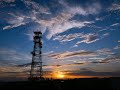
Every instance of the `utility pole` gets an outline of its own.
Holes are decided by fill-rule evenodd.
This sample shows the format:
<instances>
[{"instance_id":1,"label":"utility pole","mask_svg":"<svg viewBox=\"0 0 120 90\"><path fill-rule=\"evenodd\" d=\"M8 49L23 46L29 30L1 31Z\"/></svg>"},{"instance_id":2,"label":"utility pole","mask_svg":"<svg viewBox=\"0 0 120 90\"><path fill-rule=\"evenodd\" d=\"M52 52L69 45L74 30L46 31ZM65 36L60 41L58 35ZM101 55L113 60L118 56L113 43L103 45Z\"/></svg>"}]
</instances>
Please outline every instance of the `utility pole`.
<instances>
[{"instance_id":1,"label":"utility pole","mask_svg":"<svg viewBox=\"0 0 120 90\"><path fill-rule=\"evenodd\" d=\"M32 80L39 80L43 79L42 63L42 54L41 56L42 52L41 53L42 43L41 41L42 37L42 33L39 31L35 31L34 34L33 39L34 43L34 47L32 53L31 51L32 57L31 68L30 75L29 79Z\"/></svg>"}]
</instances>

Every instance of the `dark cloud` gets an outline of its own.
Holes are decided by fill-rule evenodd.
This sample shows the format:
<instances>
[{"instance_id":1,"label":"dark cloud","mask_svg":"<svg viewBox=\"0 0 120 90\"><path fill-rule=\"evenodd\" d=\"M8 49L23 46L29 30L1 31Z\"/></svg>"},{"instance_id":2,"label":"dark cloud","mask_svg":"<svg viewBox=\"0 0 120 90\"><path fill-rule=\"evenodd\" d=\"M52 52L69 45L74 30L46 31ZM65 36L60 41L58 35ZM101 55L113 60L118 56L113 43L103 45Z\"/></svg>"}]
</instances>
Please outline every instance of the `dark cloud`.
<instances>
[{"instance_id":1,"label":"dark cloud","mask_svg":"<svg viewBox=\"0 0 120 90\"><path fill-rule=\"evenodd\" d=\"M61 64L53 65L43 65L42 64L43 68L56 67L69 66L73 66L86 64L84 63L80 62L82 63L73 63L67 64L63 64L59 65ZM18 67L30 67L31 63L26 63L28 64L15 65L13 66Z\"/></svg>"},{"instance_id":2,"label":"dark cloud","mask_svg":"<svg viewBox=\"0 0 120 90\"><path fill-rule=\"evenodd\" d=\"M82 63L78 63L66 64L67 65L72 65L70 66L75 65L81 65L86 63L84 63L80 62Z\"/></svg>"},{"instance_id":3,"label":"dark cloud","mask_svg":"<svg viewBox=\"0 0 120 90\"><path fill-rule=\"evenodd\" d=\"M103 61L94 61L89 63L99 64L104 63L109 63L109 61L105 61L101 60Z\"/></svg>"},{"instance_id":4,"label":"dark cloud","mask_svg":"<svg viewBox=\"0 0 120 90\"><path fill-rule=\"evenodd\" d=\"M119 71L113 72L99 72L93 71L86 69L81 70L83 71L73 71L72 73L72 71L68 73L69 75L82 76L99 76L97 77L102 76L104 77L105 76L117 77L120 76L120 72Z\"/></svg>"},{"instance_id":5,"label":"dark cloud","mask_svg":"<svg viewBox=\"0 0 120 90\"><path fill-rule=\"evenodd\" d=\"M112 55L104 59L96 61L92 61L89 63L99 64L101 64L104 63L102 64L107 63L113 63L118 62L119 64L120 60L120 57L116 55Z\"/></svg>"}]
</instances>

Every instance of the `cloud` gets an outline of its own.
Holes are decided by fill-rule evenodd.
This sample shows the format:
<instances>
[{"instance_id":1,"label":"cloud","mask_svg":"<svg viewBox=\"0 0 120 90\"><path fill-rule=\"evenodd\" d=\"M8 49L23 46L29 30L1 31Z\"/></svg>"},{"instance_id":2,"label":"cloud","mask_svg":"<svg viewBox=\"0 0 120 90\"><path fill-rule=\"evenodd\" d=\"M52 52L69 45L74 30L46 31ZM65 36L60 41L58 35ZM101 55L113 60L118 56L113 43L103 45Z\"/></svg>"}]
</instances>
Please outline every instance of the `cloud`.
<instances>
[{"instance_id":1,"label":"cloud","mask_svg":"<svg viewBox=\"0 0 120 90\"><path fill-rule=\"evenodd\" d=\"M96 54L92 52L88 51L81 50L81 51L67 52L62 53L54 54L49 55L49 57L56 59L63 59L77 56L80 57L78 56L83 57L92 56L96 56Z\"/></svg>"},{"instance_id":2,"label":"cloud","mask_svg":"<svg viewBox=\"0 0 120 90\"><path fill-rule=\"evenodd\" d=\"M96 17L95 20L98 21L102 21L104 19L101 17Z\"/></svg>"},{"instance_id":3,"label":"cloud","mask_svg":"<svg viewBox=\"0 0 120 90\"><path fill-rule=\"evenodd\" d=\"M34 22L39 24L41 26L45 28L47 32L47 36L46 34L47 39L50 39L57 34L64 32L72 28L76 28L74 27L80 28L85 27L87 25L94 23L93 21L85 21L87 20L80 22L82 21L73 20L69 20L76 15L78 12L78 14L85 15L94 14L99 11L97 7L99 7L101 6L96 3L93 4L84 9L82 6L77 6L69 7L69 5L67 5L67 3L62 0L56 3L59 3L63 8L64 6L64 9L60 8L63 9L58 13L55 15L51 12L51 8L48 7L50 6L44 6L39 3L35 2L36 1L26 0L22 0L27 8L28 8L30 13L29 15L25 15L21 14L14 16L15 17L11 19L13 20L8 20L8 23L11 25L6 26L3 28L4 30L9 29L23 25L25 25L30 22ZM25 20L29 18L31 20L27 21L29 20ZM41 30L42 30L42 28L38 28ZM59 7L58 5L57 7ZM47 20L46 18L47 16Z\"/></svg>"},{"instance_id":4,"label":"cloud","mask_svg":"<svg viewBox=\"0 0 120 90\"><path fill-rule=\"evenodd\" d=\"M2 4L4 2L8 3L15 2L15 0L0 0L0 4Z\"/></svg>"},{"instance_id":5,"label":"cloud","mask_svg":"<svg viewBox=\"0 0 120 90\"><path fill-rule=\"evenodd\" d=\"M111 34L107 33L104 33L101 35L98 33L89 33L85 34L81 35L83 36L79 36L81 37L79 38L84 40L80 40L72 47L79 47L77 46L81 43L85 43L88 44L93 43L104 38L109 35Z\"/></svg>"},{"instance_id":6,"label":"cloud","mask_svg":"<svg viewBox=\"0 0 120 90\"><path fill-rule=\"evenodd\" d=\"M118 40L118 43L120 43L120 40Z\"/></svg>"},{"instance_id":7,"label":"cloud","mask_svg":"<svg viewBox=\"0 0 120 90\"><path fill-rule=\"evenodd\" d=\"M120 44L119 46L115 46L114 49L120 49Z\"/></svg>"},{"instance_id":8,"label":"cloud","mask_svg":"<svg viewBox=\"0 0 120 90\"><path fill-rule=\"evenodd\" d=\"M57 53L49 54L48 57L50 57L54 59L62 59L64 61L68 59L66 58L72 58L70 59L74 58L74 59L70 61L74 61L76 62L74 63L79 63L79 59L81 62L82 63L86 64L85 63L91 64L89 63L97 63L95 64L100 63L100 64L105 63L110 63L119 62L119 58L120 59L118 56L114 55L115 53L112 51L110 50L112 49L104 48L103 49L97 50L93 52L94 51L87 51L83 50L70 52L70 51L65 52L61 53ZM78 61L75 61L76 59ZM63 63L62 65L64 65ZM83 61L85 62L82 62Z\"/></svg>"},{"instance_id":9,"label":"cloud","mask_svg":"<svg viewBox=\"0 0 120 90\"><path fill-rule=\"evenodd\" d=\"M98 64L105 63L109 63L109 61L94 61L90 63Z\"/></svg>"},{"instance_id":10,"label":"cloud","mask_svg":"<svg viewBox=\"0 0 120 90\"><path fill-rule=\"evenodd\" d=\"M95 52L101 55L113 55L115 53L110 50L112 49L105 48L101 49L100 49Z\"/></svg>"},{"instance_id":11,"label":"cloud","mask_svg":"<svg viewBox=\"0 0 120 90\"><path fill-rule=\"evenodd\" d=\"M81 43L87 43L87 44L95 42L98 40L99 40L98 35L93 33L84 34L82 33L73 33L75 34L62 35L56 36L52 39L54 40L58 40L60 42L66 42L74 40L78 38L79 39L84 39L82 40L77 42L76 45L80 44ZM107 33L102 36L106 36L109 34Z\"/></svg>"},{"instance_id":12,"label":"cloud","mask_svg":"<svg viewBox=\"0 0 120 90\"><path fill-rule=\"evenodd\" d=\"M10 29L21 26L21 25L25 25L30 22L28 21L27 20L28 17L20 14L20 15L15 14L11 13L8 14L13 17L9 18L11 19L8 19L8 24L10 25L3 27L3 30Z\"/></svg>"},{"instance_id":13,"label":"cloud","mask_svg":"<svg viewBox=\"0 0 120 90\"><path fill-rule=\"evenodd\" d=\"M96 52L98 55L98 57L88 58L89 59L89 63L88 61L89 65L90 63L97 64L102 64L113 63L117 63L115 62L119 63L120 62L120 58L119 55L114 55L112 52L112 54L109 52L105 53L107 52L103 52L103 54L100 54ZM106 55L104 58L103 55ZM101 59L101 57L102 57L102 58Z\"/></svg>"},{"instance_id":14,"label":"cloud","mask_svg":"<svg viewBox=\"0 0 120 90\"><path fill-rule=\"evenodd\" d=\"M109 35L109 33L104 33L103 36L104 37Z\"/></svg>"},{"instance_id":15,"label":"cloud","mask_svg":"<svg viewBox=\"0 0 120 90\"><path fill-rule=\"evenodd\" d=\"M81 37L83 40L77 42L76 45L80 44L81 43L87 43L87 44L95 42L99 40L98 35L97 34L89 33L90 34L86 34Z\"/></svg>"},{"instance_id":16,"label":"cloud","mask_svg":"<svg viewBox=\"0 0 120 90\"><path fill-rule=\"evenodd\" d=\"M40 24L48 28L48 33L47 38L50 39L57 34L64 32L72 28L78 27L79 28L85 27L86 25L91 24L94 22L92 21L86 21L80 22L76 21L72 20L74 21L69 21L70 17L71 19L71 14L64 12L66 13L62 13L56 17L55 17L48 21L44 20L39 21Z\"/></svg>"},{"instance_id":17,"label":"cloud","mask_svg":"<svg viewBox=\"0 0 120 90\"><path fill-rule=\"evenodd\" d=\"M88 3L84 3L87 5L83 6L79 3L79 4L74 2L75 4L68 2L70 1L66 2L65 0L60 0L59 3L64 6L67 11L70 11L68 12L75 15L76 14L84 15L95 14L96 14L100 12L101 8L101 7L100 3L96 2ZM72 5L71 6L71 4L72 4Z\"/></svg>"},{"instance_id":18,"label":"cloud","mask_svg":"<svg viewBox=\"0 0 120 90\"><path fill-rule=\"evenodd\" d=\"M62 35L54 36L56 37L52 39L54 40L58 40L60 42L66 42L71 41L77 38L79 38L84 35L81 33L73 33L75 34Z\"/></svg>"},{"instance_id":19,"label":"cloud","mask_svg":"<svg viewBox=\"0 0 120 90\"><path fill-rule=\"evenodd\" d=\"M109 9L110 11L119 10L120 10L120 4L113 3L111 7Z\"/></svg>"},{"instance_id":20,"label":"cloud","mask_svg":"<svg viewBox=\"0 0 120 90\"><path fill-rule=\"evenodd\" d=\"M70 21L68 20L71 19L74 15L78 14L85 15L91 14L95 14L95 12L99 11L98 8L94 8L99 6L101 5L96 4L96 3L92 5L94 6L90 5L92 6L87 8L88 9L83 9L83 8L79 6L75 6L71 7L65 2L63 1L65 0L61 0L58 2L64 6L64 11L60 13L57 17L52 18L50 21L45 21L45 23L43 19L43 23L41 20L40 23L44 26L48 26L49 32L47 36L48 40L49 39L53 36L60 33L67 31L69 29L76 27L81 28L86 26L86 25L94 23L93 21L84 21L82 22L74 20ZM44 23L46 24L48 25L44 25ZM98 10L95 10L96 9Z\"/></svg>"},{"instance_id":21,"label":"cloud","mask_svg":"<svg viewBox=\"0 0 120 90\"><path fill-rule=\"evenodd\" d=\"M90 63L97 64L104 64L113 62L109 59L103 59L103 60L91 61L90 62Z\"/></svg>"},{"instance_id":22,"label":"cloud","mask_svg":"<svg viewBox=\"0 0 120 90\"><path fill-rule=\"evenodd\" d=\"M48 69L58 67L56 68L60 67L69 66L73 66L82 65L86 63L80 62L77 63L73 63L67 64L56 64L58 65L54 64L56 65L53 64L49 65L51 64L45 65L43 65L43 69L47 69L46 68ZM15 67L29 67L30 68L31 63L25 63L27 64L15 65Z\"/></svg>"},{"instance_id":23,"label":"cloud","mask_svg":"<svg viewBox=\"0 0 120 90\"><path fill-rule=\"evenodd\" d=\"M39 13L37 12L42 13L49 14L50 12L49 13L49 8L41 6L40 4L35 2L36 1L28 0L22 0L28 9L30 9L35 13Z\"/></svg>"},{"instance_id":24,"label":"cloud","mask_svg":"<svg viewBox=\"0 0 120 90\"><path fill-rule=\"evenodd\" d=\"M58 40L60 42L66 42L71 41L77 39L81 39L72 47L76 47L79 45L77 44L83 43L87 43L87 44L95 42L99 40L98 35L99 34L90 33L86 34L80 33L73 33L75 34L61 35L60 35L53 37L53 40ZM108 34L110 33L107 33L103 34L103 37L110 35ZM82 39L84 40L81 40Z\"/></svg>"},{"instance_id":25,"label":"cloud","mask_svg":"<svg viewBox=\"0 0 120 90\"><path fill-rule=\"evenodd\" d=\"M22 22L20 23L8 26L6 26L2 29L4 30L13 28L23 25L27 24Z\"/></svg>"},{"instance_id":26,"label":"cloud","mask_svg":"<svg viewBox=\"0 0 120 90\"><path fill-rule=\"evenodd\" d=\"M49 64L51 63L45 64L43 64L43 70L49 70L47 69L52 70L54 68L62 68L72 66L70 67L75 66L79 66L87 64L103 64L120 62L120 57L115 55L112 55L108 57L101 58L101 56L93 54L93 52L81 51L82 52L75 51L78 53L73 52L75 53L72 53L66 54L66 51L64 55L63 53L57 54L50 54L49 57L51 57L55 59L63 59L64 57L64 60L66 58L78 56L80 58L84 57L88 60L87 61L83 61L81 60L75 61L75 57L73 61L74 61L76 62L65 63L65 60L63 61L64 63L61 63L57 64L53 63ZM20 67L24 68L25 67L30 69L30 67L31 63L25 63L27 64L14 65L15 67L19 67L20 69ZM61 54L61 58L60 56ZM95 57L96 56L98 57Z\"/></svg>"},{"instance_id":27,"label":"cloud","mask_svg":"<svg viewBox=\"0 0 120 90\"><path fill-rule=\"evenodd\" d=\"M108 57L101 61L106 62L112 63L116 62L120 62L120 57L117 55L112 55Z\"/></svg>"},{"instance_id":28,"label":"cloud","mask_svg":"<svg viewBox=\"0 0 120 90\"><path fill-rule=\"evenodd\" d=\"M73 47L77 46L76 47L79 45L77 44L83 43L87 43L87 44L95 42L109 35L109 33L104 33L100 38L98 34L92 33L86 33L88 34L80 33L72 33L74 34L62 35L58 35L54 37L53 36L53 40L58 40L60 42L66 42L71 41L76 39L80 39L79 40ZM82 40L81 41L81 39L82 39Z\"/></svg>"},{"instance_id":29,"label":"cloud","mask_svg":"<svg viewBox=\"0 0 120 90\"><path fill-rule=\"evenodd\" d=\"M100 8L100 4L96 3L94 4L92 5L94 6L91 5L86 8L84 8L80 6L71 7L71 9L69 6L69 12L72 13L73 12L75 14L85 15L96 14L98 13L101 7Z\"/></svg>"},{"instance_id":30,"label":"cloud","mask_svg":"<svg viewBox=\"0 0 120 90\"><path fill-rule=\"evenodd\" d=\"M46 29L47 28L39 25L40 24L37 24L33 25L33 26L26 29L27 30L29 31L27 33L23 33L29 37L29 41L30 40L34 41L33 40L34 33L32 32L37 31L41 31L43 35L45 33Z\"/></svg>"},{"instance_id":31,"label":"cloud","mask_svg":"<svg viewBox=\"0 0 120 90\"><path fill-rule=\"evenodd\" d=\"M24 3L26 2L26 8L28 6L29 7L33 7L30 12L28 9L26 12L28 14L23 13L25 12L14 11L14 14L13 12L9 12L7 13L8 17L7 16L6 20L9 25L3 27L3 30L11 29L17 27L22 26L20 25L25 25L29 23L34 22L35 23L36 22L38 21L35 21L35 19L39 21L37 17L39 15L36 15L36 13L40 13L39 14L44 11L45 11L45 9L41 9L43 8L38 4L30 0L31 1L27 0L21 0L25 2ZM37 26L34 24L33 26L34 28L34 25ZM39 26L41 26L40 24ZM39 10L41 11L38 11Z\"/></svg>"},{"instance_id":32,"label":"cloud","mask_svg":"<svg viewBox=\"0 0 120 90\"><path fill-rule=\"evenodd\" d=\"M113 72L98 72L87 69L83 69L85 70L80 71L82 70L78 71L69 71L68 75L82 76L97 76L106 77L104 76L113 77L119 77L120 75L119 71Z\"/></svg>"},{"instance_id":33,"label":"cloud","mask_svg":"<svg viewBox=\"0 0 120 90\"><path fill-rule=\"evenodd\" d=\"M45 56L53 53L54 53L54 51L50 51L48 52L43 53L41 54Z\"/></svg>"},{"instance_id":34,"label":"cloud","mask_svg":"<svg viewBox=\"0 0 120 90\"><path fill-rule=\"evenodd\" d=\"M119 24L120 23L115 23L110 26L118 26Z\"/></svg>"},{"instance_id":35,"label":"cloud","mask_svg":"<svg viewBox=\"0 0 120 90\"><path fill-rule=\"evenodd\" d=\"M12 81L16 80L14 81L18 80L20 81L23 80L27 80L28 74L29 76L30 67L23 67L9 66L0 66L0 80L7 81Z\"/></svg>"},{"instance_id":36,"label":"cloud","mask_svg":"<svg viewBox=\"0 0 120 90\"><path fill-rule=\"evenodd\" d=\"M30 69L30 67L23 67L11 66L0 66L0 72L3 73L7 73L5 72L9 73L7 72L12 72L16 73L25 72L25 71Z\"/></svg>"},{"instance_id":37,"label":"cloud","mask_svg":"<svg viewBox=\"0 0 120 90\"><path fill-rule=\"evenodd\" d=\"M74 66L86 64L82 62L81 63L79 62L77 63L66 64L65 66Z\"/></svg>"},{"instance_id":38,"label":"cloud","mask_svg":"<svg viewBox=\"0 0 120 90\"><path fill-rule=\"evenodd\" d=\"M0 48L0 61L1 59L0 65L4 66L2 65L6 66L7 65L15 65L22 62L22 61L27 62L31 59L31 57L25 54L19 53L14 50L13 50L6 48Z\"/></svg>"}]
</instances>

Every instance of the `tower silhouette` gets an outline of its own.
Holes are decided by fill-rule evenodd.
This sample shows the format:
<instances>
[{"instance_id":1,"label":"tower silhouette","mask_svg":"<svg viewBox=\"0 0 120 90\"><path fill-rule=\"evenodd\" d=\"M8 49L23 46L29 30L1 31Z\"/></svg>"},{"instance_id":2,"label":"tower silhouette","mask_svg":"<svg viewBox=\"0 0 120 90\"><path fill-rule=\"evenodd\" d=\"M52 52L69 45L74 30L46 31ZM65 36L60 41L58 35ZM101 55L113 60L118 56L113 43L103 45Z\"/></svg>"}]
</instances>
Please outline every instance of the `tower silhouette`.
<instances>
[{"instance_id":1,"label":"tower silhouette","mask_svg":"<svg viewBox=\"0 0 120 90\"><path fill-rule=\"evenodd\" d=\"M35 31L34 34L33 39L34 43L34 47L32 53L31 51L32 57L31 68L30 75L29 79L32 80L38 80L43 79L42 75L43 77L42 66L42 54L41 56L42 52L41 53L42 43L41 41L42 37L42 33L39 31Z\"/></svg>"}]
</instances>

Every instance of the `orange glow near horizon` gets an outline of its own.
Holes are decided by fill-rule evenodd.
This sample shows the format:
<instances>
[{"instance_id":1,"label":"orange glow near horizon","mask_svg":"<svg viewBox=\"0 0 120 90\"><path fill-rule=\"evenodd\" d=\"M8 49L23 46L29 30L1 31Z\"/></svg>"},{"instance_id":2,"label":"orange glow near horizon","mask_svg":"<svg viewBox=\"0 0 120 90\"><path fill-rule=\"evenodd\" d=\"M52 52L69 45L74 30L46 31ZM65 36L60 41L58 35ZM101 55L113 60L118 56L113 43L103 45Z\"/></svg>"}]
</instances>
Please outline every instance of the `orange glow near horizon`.
<instances>
[{"instance_id":1,"label":"orange glow near horizon","mask_svg":"<svg viewBox=\"0 0 120 90\"><path fill-rule=\"evenodd\" d=\"M57 79L69 79L82 78L108 78L112 76L94 76L80 75L68 75L68 74L61 71L55 71L51 74L53 75L45 75L44 78L48 78Z\"/></svg>"},{"instance_id":2,"label":"orange glow near horizon","mask_svg":"<svg viewBox=\"0 0 120 90\"><path fill-rule=\"evenodd\" d=\"M63 72L59 71L54 71L53 74L53 78L58 79L64 79L65 78L65 74Z\"/></svg>"}]
</instances>

